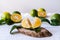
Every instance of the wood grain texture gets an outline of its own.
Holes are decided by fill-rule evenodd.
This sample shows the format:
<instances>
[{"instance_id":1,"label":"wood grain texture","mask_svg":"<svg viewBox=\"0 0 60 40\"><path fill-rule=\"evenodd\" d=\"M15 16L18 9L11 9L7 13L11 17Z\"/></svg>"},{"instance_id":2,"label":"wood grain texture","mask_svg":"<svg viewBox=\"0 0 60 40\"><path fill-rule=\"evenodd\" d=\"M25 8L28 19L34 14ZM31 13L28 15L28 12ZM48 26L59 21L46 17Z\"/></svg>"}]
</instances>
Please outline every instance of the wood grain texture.
<instances>
[{"instance_id":1,"label":"wood grain texture","mask_svg":"<svg viewBox=\"0 0 60 40\"><path fill-rule=\"evenodd\" d=\"M41 31L39 32L35 32L35 31L22 28L21 29L19 28L17 29L19 33L21 33L29 36L41 38L44 37L49 37L53 35L46 29L41 27Z\"/></svg>"}]
</instances>

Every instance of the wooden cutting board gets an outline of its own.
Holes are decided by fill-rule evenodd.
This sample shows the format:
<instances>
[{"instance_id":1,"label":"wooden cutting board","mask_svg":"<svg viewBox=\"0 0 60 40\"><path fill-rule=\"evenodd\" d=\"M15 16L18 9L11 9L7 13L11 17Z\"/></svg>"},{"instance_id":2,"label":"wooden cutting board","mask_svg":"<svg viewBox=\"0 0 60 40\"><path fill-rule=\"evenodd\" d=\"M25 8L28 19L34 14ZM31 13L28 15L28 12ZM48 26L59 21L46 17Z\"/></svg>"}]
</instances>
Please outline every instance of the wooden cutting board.
<instances>
[{"instance_id":1,"label":"wooden cutting board","mask_svg":"<svg viewBox=\"0 0 60 40\"><path fill-rule=\"evenodd\" d=\"M53 35L46 29L42 27L41 26L41 30L39 32L35 32L35 31L22 28L17 28L18 32L29 36L42 38L43 37L49 37Z\"/></svg>"}]
</instances>

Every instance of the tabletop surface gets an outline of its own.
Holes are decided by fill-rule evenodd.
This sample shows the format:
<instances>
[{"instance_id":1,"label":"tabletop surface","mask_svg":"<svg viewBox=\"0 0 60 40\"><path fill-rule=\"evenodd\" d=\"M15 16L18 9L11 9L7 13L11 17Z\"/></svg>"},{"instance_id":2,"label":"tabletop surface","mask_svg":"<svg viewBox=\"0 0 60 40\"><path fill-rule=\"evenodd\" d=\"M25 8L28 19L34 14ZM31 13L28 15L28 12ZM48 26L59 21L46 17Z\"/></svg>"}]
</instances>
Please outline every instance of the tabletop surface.
<instances>
[{"instance_id":1,"label":"tabletop surface","mask_svg":"<svg viewBox=\"0 0 60 40\"><path fill-rule=\"evenodd\" d=\"M0 25L0 40L60 40L60 26L52 26L47 23L43 23L41 27L43 27L50 31L53 35L51 37L39 38L38 38L27 36L23 34L19 33L15 34L11 34L9 33L11 29L11 28L13 25L10 25L11 26L4 24L6 25ZM23 17L29 17L31 16L27 16L30 14L25 13L27 14L23 14L22 12ZM16 25L18 25L20 23L16 24L13 24ZM18 31L16 29L13 31ZM30 19L31 19L32 18L30 18Z\"/></svg>"}]
</instances>

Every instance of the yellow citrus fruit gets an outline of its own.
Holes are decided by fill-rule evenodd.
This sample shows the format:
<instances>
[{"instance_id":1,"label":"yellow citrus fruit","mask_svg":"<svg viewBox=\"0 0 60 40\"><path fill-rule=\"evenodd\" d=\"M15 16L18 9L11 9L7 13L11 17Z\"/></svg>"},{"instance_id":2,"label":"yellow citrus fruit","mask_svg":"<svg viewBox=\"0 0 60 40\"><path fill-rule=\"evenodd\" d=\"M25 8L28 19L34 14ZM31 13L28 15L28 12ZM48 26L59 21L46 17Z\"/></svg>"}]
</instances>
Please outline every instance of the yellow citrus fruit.
<instances>
[{"instance_id":1,"label":"yellow citrus fruit","mask_svg":"<svg viewBox=\"0 0 60 40\"><path fill-rule=\"evenodd\" d=\"M43 11L47 11L43 8L40 8L37 10L42 12Z\"/></svg>"},{"instance_id":2,"label":"yellow citrus fruit","mask_svg":"<svg viewBox=\"0 0 60 40\"><path fill-rule=\"evenodd\" d=\"M38 11L38 16L41 17L46 17L46 12L42 12Z\"/></svg>"},{"instance_id":3,"label":"yellow citrus fruit","mask_svg":"<svg viewBox=\"0 0 60 40\"><path fill-rule=\"evenodd\" d=\"M36 17L35 16L34 21L32 24L28 18L22 20L22 27L25 28L33 28L33 29L38 27L41 26L41 22L40 18Z\"/></svg>"},{"instance_id":4,"label":"yellow citrus fruit","mask_svg":"<svg viewBox=\"0 0 60 40\"><path fill-rule=\"evenodd\" d=\"M43 8L39 8L38 11L38 16L41 17L46 17L46 10Z\"/></svg>"},{"instance_id":5,"label":"yellow citrus fruit","mask_svg":"<svg viewBox=\"0 0 60 40\"><path fill-rule=\"evenodd\" d=\"M41 19L37 17L36 16L32 25L32 28L36 28L40 26L41 26Z\"/></svg>"},{"instance_id":6,"label":"yellow citrus fruit","mask_svg":"<svg viewBox=\"0 0 60 40\"><path fill-rule=\"evenodd\" d=\"M32 26L30 20L27 18L26 18L22 20L22 27L25 28L30 28Z\"/></svg>"},{"instance_id":7,"label":"yellow citrus fruit","mask_svg":"<svg viewBox=\"0 0 60 40\"><path fill-rule=\"evenodd\" d=\"M23 17L19 14L12 14L11 16L11 20L14 22L20 22L22 18Z\"/></svg>"}]
</instances>

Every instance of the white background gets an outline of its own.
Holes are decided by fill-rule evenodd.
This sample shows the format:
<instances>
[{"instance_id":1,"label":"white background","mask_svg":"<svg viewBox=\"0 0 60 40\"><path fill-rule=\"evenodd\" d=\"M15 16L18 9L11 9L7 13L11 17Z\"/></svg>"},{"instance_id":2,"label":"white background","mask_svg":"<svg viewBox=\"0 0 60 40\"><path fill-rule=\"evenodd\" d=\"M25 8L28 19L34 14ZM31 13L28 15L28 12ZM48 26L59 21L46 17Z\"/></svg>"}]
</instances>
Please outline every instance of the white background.
<instances>
[{"instance_id":1,"label":"white background","mask_svg":"<svg viewBox=\"0 0 60 40\"><path fill-rule=\"evenodd\" d=\"M7 11L14 12L12 11L18 10L18 11L26 13L26 12L30 12L31 8L32 9L45 8L48 13L51 13L56 12L54 13L58 12L59 14L60 10L60 0L0 0L0 12Z\"/></svg>"}]
</instances>

